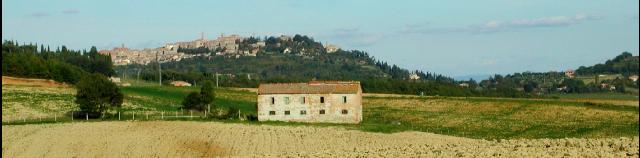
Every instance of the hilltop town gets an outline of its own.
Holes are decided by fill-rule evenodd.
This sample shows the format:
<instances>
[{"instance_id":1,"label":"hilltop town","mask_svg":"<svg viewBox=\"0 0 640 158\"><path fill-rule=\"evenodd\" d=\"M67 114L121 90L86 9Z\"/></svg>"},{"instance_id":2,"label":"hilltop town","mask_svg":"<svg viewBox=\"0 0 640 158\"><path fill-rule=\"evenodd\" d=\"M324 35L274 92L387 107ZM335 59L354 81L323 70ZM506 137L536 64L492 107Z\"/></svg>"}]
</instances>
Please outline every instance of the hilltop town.
<instances>
[{"instance_id":1,"label":"hilltop town","mask_svg":"<svg viewBox=\"0 0 640 158\"><path fill-rule=\"evenodd\" d=\"M197 56L229 56L237 58L241 56L255 56L264 49L267 45L266 39L262 39L251 37L244 37L234 34L227 36L223 34L212 40L208 40L202 33L200 38L192 41L177 42L173 43L168 43L161 47L155 48L147 48L140 50L127 48L124 44L120 47L116 47L110 50L100 50L99 53L105 55L110 55L114 65L140 64L145 65L157 61L161 63L173 61L179 61L183 59L191 58ZM281 35L274 41L275 47L280 47L287 42L292 42L294 37L285 35ZM325 52L330 53L337 52L340 48L335 45L327 44L323 46ZM278 51L282 53L292 53L294 50L293 46L288 45L282 50ZM298 51L301 55L305 53L305 47Z\"/></svg>"}]
</instances>

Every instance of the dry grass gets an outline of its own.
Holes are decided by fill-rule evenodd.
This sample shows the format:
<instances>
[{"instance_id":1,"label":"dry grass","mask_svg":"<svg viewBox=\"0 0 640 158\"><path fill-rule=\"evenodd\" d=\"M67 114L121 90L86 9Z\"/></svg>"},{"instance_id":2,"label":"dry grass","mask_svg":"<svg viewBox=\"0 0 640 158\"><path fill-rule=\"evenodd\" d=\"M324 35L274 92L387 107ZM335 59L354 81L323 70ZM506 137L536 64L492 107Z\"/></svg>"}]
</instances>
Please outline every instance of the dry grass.
<instances>
[{"instance_id":1,"label":"dry grass","mask_svg":"<svg viewBox=\"0 0 640 158\"><path fill-rule=\"evenodd\" d=\"M45 117L53 117L57 114L59 116L69 111L76 109L77 106L72 102L75 94L75 90L68 87L45 87L35 86L13 85L2 85L2 113L3 111L2 120L5 121L9 121L21 119L31 119Z\"/></svg>"},{"instance_id":2,"label":"dry grass","mask_svg":"<svg viewBox=\"0 0 640 158\"><path fill-rule=\"evenodd\" d=\"M410 130L432 132L466 137L490 139L495 138L562 138L567 137L590 138L629 136L638 136L638 114L637 107L629 107L622 105L603 105L590 103L588 104L572 102L539 100L494 99L429 97L422 98L416 97L364 97L364 120L362 129L369 131L394 132Z\"/></svg>"}]
</instances>

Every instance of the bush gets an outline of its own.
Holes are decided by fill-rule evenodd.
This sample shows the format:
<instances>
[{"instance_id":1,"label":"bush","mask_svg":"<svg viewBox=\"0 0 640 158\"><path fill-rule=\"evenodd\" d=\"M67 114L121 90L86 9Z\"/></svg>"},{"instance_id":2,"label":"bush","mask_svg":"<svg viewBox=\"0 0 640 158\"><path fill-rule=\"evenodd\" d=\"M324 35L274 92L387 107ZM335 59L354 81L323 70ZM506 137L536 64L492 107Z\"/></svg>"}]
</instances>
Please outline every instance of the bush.
<instances>
[{"instance_id":1,"label":"bush","mask_svg":"<svg viewBox=\"0 0 640 158\"><path fill-rule=\"evenodd\" d=\"M188 109L202 111L207 110L208 106L212 105L215 99L215 88L213 84L209 81L205 81L200 91L200 93L195 92L191 92L187 97L186 96L182 103L183 107L181 108L185 109Z\"/></svg>"},{"instance_id":2,"label":"bush","mask_svg":"<svg viewBox=\"0 0 640 158\"><path fill-rule=\"evenodd\" d=\"M253 114L248 114L250 115L246 115L246 119L250 121L258 121L258 117L257 116Z\"/></svg>"},{"instance_id":3,"label":"bush","mask_svg":"<svg viewBox=\"0 0 640 158\"><path fill-rule=\"evenodd\" d=\"M226 113L224 117L226 118L224 119L233 119L238 118L239 110L237 107L229 107L231 108L227 108Z\"/></svg>"},{"instance_id":4,"label":"bush","mask_svg":"<svg viewBox=\"0 0 640 158\"><path fill-rule=\"evenodd\" d=\"M99 113L101 115L107 110L113 107L120 107L123 101L123 95L117 85L109 80L101 74L96 73L83 77L76 85L77 91L75 103L79 104L80 111L87 113Z\"/></svg>"},{"instance_id":5,"label":"bush","mask_svg":"<svg viewBox=\"0 0 640 158\"><path fill-rule=\"evenodd\" d=\"M186 96L182 103L183 107L183 109L189 109L201 111L205 109L205 108L201 102L201 97L200 93L195 92L191 92L190 94Z\"/></svg>"},{"instance_id":6,"label":"bush","mask_svg":"<svg viewBox=\"0 0 640 158\"><path fill-rule=\"evenodd\" d=\"M239 109L235 107L230 107L232 108L218 108L212 109L212 110L208 115L213 118L218 119L224 120L225 119L238 119Z\"/></svg>"}]
</instances>

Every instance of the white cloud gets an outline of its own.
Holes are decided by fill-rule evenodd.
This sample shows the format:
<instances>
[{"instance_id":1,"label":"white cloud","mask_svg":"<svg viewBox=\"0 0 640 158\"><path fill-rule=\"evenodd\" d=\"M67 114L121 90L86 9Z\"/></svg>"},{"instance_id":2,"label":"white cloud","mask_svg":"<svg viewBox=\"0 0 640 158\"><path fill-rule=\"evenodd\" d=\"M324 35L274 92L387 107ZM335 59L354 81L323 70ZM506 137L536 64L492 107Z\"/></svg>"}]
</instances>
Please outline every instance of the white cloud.
<instances>
[{"instance_id":1,"label":"white cloud","mask_svg":"<svg viewBox=\"0 0 640 158\"><path fill-rule=\"evenodd\" d=\"M601 18L592 15L582 14L578 14L574 16L560 16L546 17L530 19L521 19L509 21L505 21L491 20L484 23L480 24L469 25L465 27L432 28L422 27L406 27L399 32L404 33L420 33L424 34L441 33L491 33L525 29L536 28L564 27L581 23L586 21L597 20Z\"/></svg>"},{"instance_id":2,"label":"white cloud","mask_svg":"<svg viewBox=\"0 0 640 158\"><path fill-rule=\"evenodd\" d=\"M80 12L76 9L66 9L68 10L63 10L62 13L65 14L76 14Z\"/></svg>"},{"instance_id":3,"label":"white cloud","mask_svg":"<svg viewBox=\"0 0 640 158\"><path fill-rule=\"evenodd\" d=\"M579 15L571 16L562 16L548 17L533 19L525 19L513 21L508 24L507 27L549 27L566 26L580 23L581 22L591 20L596 20L600 18L592 15L578 14Z\"/></svg>"},{"instance_id":4,"label":"white cloud","mask_svg":"<svg viewBox=\"0 0 640 158\"><path fill-rule=\"evenodd\" d=\"M29 15L29 16L33 17L40 18L48 16L50 16L50 15L49 13L41 12L36 12Z\"/></svg>"}]
</instances>

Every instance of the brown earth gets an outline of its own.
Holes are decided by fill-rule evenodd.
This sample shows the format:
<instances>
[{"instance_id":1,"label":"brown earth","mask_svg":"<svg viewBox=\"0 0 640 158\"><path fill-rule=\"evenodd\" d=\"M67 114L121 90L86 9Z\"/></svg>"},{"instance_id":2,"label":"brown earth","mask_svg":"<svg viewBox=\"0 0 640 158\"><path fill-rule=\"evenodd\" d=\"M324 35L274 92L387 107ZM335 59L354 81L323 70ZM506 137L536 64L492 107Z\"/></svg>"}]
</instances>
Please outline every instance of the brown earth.
<instances>
[{"instance_id":1,"label":"brown earth","mask_svg":"<svg viewBox=\"0 0 640 158\"><path fill-rule=\"evenodd\" d=\"M52 80L42 79L22 78L12 77L6 76L2 76L2 85L17 85L32 86L51 87L68 87L69 85L62 83L57 82Z\"/></svg>"},{"instance_id":2,"label":"brown earth","mask_svg":"<svg viewBox=\"0 0 640 158\"><path fill-rule=\"evenodd\" d=\"M406 132L390 134L364 132L333 127L287 126L232 124L209 122L108 122L2 126L2 149L3 157L425 157L638 157L638 138L568 139L499 140L495 141L481 140L448 136L419 132Z\"/></svg>"}]
</instances>

